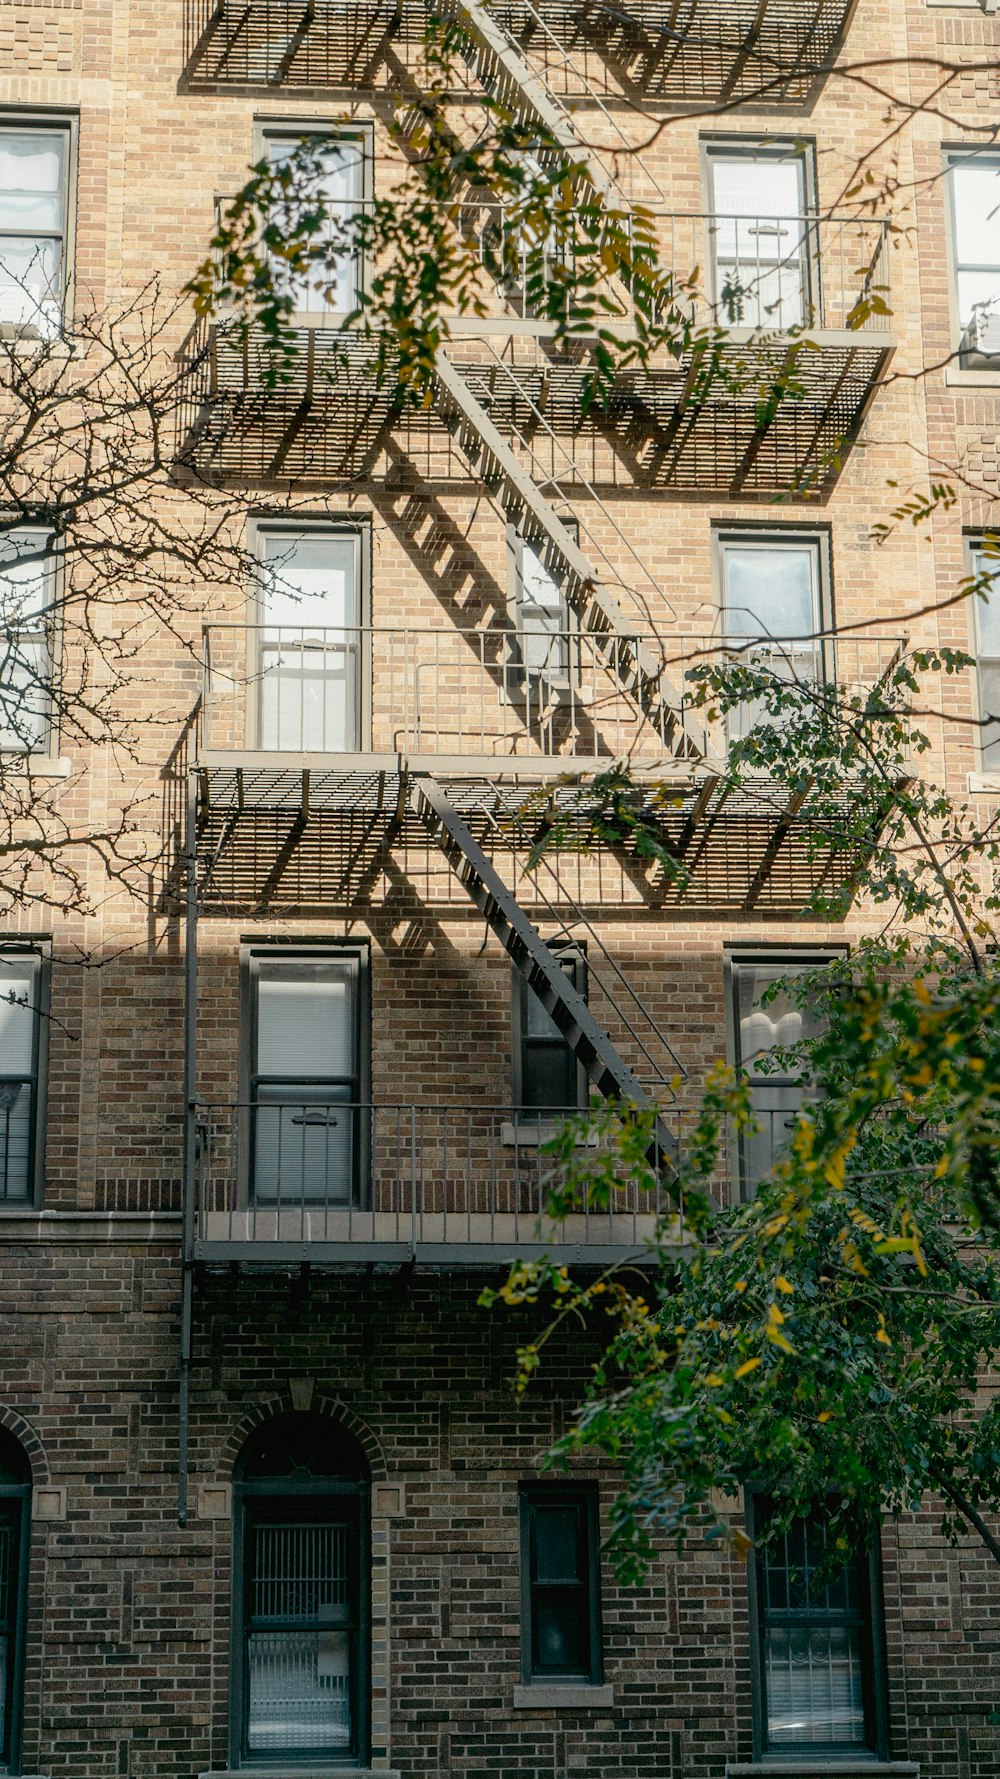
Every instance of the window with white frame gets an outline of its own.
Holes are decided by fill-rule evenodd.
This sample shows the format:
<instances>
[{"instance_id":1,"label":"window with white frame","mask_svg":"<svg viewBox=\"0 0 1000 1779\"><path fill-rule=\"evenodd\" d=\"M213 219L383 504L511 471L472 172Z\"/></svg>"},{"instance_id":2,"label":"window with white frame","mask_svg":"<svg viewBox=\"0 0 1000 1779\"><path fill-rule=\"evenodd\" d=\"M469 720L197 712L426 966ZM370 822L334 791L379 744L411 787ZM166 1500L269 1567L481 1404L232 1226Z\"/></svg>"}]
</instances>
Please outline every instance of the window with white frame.
<instances>
[{"instance_id":1,"label":"window with white frame","mask_svg":"<svg viewBox=\"0 0 1000 1779\"><path fill-rule=\"evenodd\" d=\"M69 123L14 118L0 121L0 329L48 339L59 333L62 323L67 271L69 178L71 155L71 129Z\"/></svg>"},{"instance_id":2,"label":"window with white frame","mask_svg":"<svg viewBox=\"0 0 1000 1779\"><path fill-rule=\"evenodd\" d=\"M20 528L0 533L0 745L2 752L43 753L50 751L52 724L52 636L56 555L53 533L37 528Z\"/></svg>"},{"instance_id":3,"label":"window with white frame","mask_svg":"<svg viewBox=\"0 0 1000 1779\"><path fill-rule=\"evenodd\" d=\"M795 532L719 530L716 534L723 639L739 664L763 664L780 680L799 685L817 684L825 678L825 652L822 637L829 611L829 563L825 536ZM763 708L751 703L729 714L730 734L745 735L762 716Z\"/></svg>"},{"instance_id":4,"label":"window with white frame","mask_svg":"<svg viewBox=\"0 0 1000 1779\"><path fill-rule=\"evenodd\" d=\"M250 675L257 688L256 745L263 750L306 752L352 752L362 747L362 700L368 639L364 621L367 534L358 527L297 527L277 524L257 527L257 547L264 571L258 607L257 658Z\"/></svg>"},{"instance_id":5,"label":"window with white frame","mask_svg":"<svg viewBox=\"0 0 1000 1779\"><path fill-rule=\"evenodd\" d=\"M356 311L363 281L363 258L358 248L354 220L363 208L367 194L369 157L366 152L366 137L360 133L321 131L287 127L266 127L261 133L261 158L276 167L289 162L304 144L312 150L322 168L319 189L327 216L323 241L329 257L311 273L295 273L281 266L275 268L280 291L291 298L295 314L327 314L343 316ZM278 204L271 218L277 228L292 221Z\"/></svg>"},{"instance_id":6,"label":"window with white frame","mask_svg":"<svg viewBox=\"0 0 1000 1779\"><path fill-rule=\"evenodd\" d=\"M514 616L518 641L518 666L523 677L553 687L566 684L570 671L570 647L573 619L563 585L547 561L542 540L531 542L515 531L511 536ZM567 528L573 541L577 541L576 528L568 523Z\"/></svg>"},{"instance_id":7,"label":"window with white frame","mask_svg":"<svg viewBox=\"0 0 1000 1779\"><path fill-rule=\"evenodd\" d=\"M792 979L833 962L839 953L750 951L730 954L728 964L730 978L729 1019L731 1051L736 1068L747 1076L753 1128L741 1133L739 1145L739 1183L742 1198L750 1199L786 1148L807 1093L794 1061L773 1056L819 1035L822 1028L817 1011L810 1005L799 1005Z\"/></svg>"},{"instance_id":8,"label":"window with white frame","mask_svg":"<svg viewBox=\"0 0 1000 1779\"><path fill-rule=\"evenodd\" d=\"M977 596L973 602L974 616L976 668L981 763L985 771L1000 772L1000 550L994 549L988 552L981 541L970 546L971 568L976 577L989 577L992 583L989 591Z\"/></svg>"},{"instance_id":9,"label":"window with white frame","mask_svg":"<svg viewBox=\"0 0 1000 1779\"><path fill-rule=\"evenodd\" d=\"M1000 366L1000 156L972 153L952 154L949 165L955 298L963 361L972 365L994 359Z\"/></svg>"},{"instance_id":10,"label":"window with white frame","mask_svg":"<svg viewBox=\"0 0 1000 1779\"><path fill-rule=\"evenodd\" d=\"M711 219L710 239L714 305L720 322L734 326L780 330L803 326L811 315L816 280L811 262L812 224L811 166L807 154L791 145L735 144L727 142L706 145Z\"/></svg>"}]
</instances>

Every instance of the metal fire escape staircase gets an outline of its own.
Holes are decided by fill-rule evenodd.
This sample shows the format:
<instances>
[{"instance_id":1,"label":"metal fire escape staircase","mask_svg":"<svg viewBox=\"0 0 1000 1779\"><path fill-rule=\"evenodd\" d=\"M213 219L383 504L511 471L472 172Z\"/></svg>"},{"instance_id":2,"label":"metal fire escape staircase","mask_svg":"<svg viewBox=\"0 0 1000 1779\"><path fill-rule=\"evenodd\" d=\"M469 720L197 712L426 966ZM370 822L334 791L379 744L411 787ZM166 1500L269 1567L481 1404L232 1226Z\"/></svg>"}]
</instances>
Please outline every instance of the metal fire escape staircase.
<instances>
[{"instance_id":1,"label":"metal fire escape staircase","mask_svg":"<svg viewBox=\"0 0 1000 1779\"><path fill-rule=\"evenodd\" d=\"M545 943L440 786L430 777L418 780L415 786L417 810L471 899L565 1039L597 1091L618 1102L648 1112L656 1110L647 1089L623 1060L608 1034L598 1025L582 996L571 983L552 950ZM661 1161L675 1152L675 1140L656 1112L650 1156Z\"/></svg>"}]
</instances>

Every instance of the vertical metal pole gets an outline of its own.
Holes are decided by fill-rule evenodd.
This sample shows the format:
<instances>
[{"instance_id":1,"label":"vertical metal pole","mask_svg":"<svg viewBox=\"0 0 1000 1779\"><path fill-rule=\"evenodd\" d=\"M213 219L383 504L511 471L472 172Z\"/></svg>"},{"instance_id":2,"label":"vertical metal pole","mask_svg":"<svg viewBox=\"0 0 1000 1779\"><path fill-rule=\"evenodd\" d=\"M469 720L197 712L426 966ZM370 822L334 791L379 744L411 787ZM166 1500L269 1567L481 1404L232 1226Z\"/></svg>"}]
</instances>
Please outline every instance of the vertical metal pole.
<instances>
[{"instance_id":1,"label":"vertical metal pole","mask_svg":"<svg viewBox=\"0 0 1000 1779\"><path fill-rule=\"evenodd\" d=\"M196 1117L197 949L197 850L196 846L197 780L194 772L188 774L185 843L185 871L184 1042L183 1088L184 1104L182 1287L180 1334L178 1524L183 1527L187 1525L190 1404L190 1377L193 1337L193 1268L197 1124Z\"/></svg>"}]
</instances>

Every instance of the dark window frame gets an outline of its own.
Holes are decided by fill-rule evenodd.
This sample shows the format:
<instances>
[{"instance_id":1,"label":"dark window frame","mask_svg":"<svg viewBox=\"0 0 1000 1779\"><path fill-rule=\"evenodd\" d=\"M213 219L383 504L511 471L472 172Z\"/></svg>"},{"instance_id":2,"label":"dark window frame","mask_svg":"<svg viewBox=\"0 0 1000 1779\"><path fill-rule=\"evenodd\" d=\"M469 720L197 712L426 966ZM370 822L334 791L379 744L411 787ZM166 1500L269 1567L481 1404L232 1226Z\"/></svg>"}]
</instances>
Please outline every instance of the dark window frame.
<instances>
[{"instance_id":1,"label":"dark window frame","mask_svg":"<svg viewBox=\"0 0 1000 1779\"><path fill-rule=\"evenodd\" d=\"M767 1728L767 1706L764 1653L767 1626L762 1575L763 1556L756 1549L747 1565L750 1636L750 1671L753 1729L753 1759L766 1765L769 1761L796 1762L889 1759L888 1698L880 1529L875 1525L866 1551L853 1559L864 1609L861 1618L864 1703L868 1745L853 1743L769 1743ZM755 1540L768 1497L761 1490L747 1489L745 1500L745 1523L748 1536Z\"/></svg>"},{"instance_id":2,"label":"dark window frame","mask_svg":"<svg viewBox=\"0 0 1000 1779\"><path fill-rule=\"evenodd\" d=\"M256 1094L260 1081L256 1066L258 1051L258 1006L256 965L260 962L334 962L349 959L357 963L354 1050L357 1067L350 1080L358 1087L356 1123L353 1138L355 1159L351 1203L353 1209L365 1209L370 1201L371 1174L370 1157L370 1115L365 1115L371 1104L371 943L368 939L312 941L307 940L247 942L240 947L239 1066L239 1101L247 1110L239 1125L239 1173L241 1202L250 1206L255 1202L253 1174ZM266 1077L274 1086L283 1084L276 1078ZM289 1079L290 1091L298 1084Z\"/></svg>"},{"instance_id":3,"label":"dark window frame","mask_svg":"<svg viewBox=\"0 0 1000 1779\"><path fill-rule=\"evenodd\" d=\"M305 1774L319 1766L353 1769L367 1766L370 1759L372 1666L371 1627L371 1486L367 1477L326 1477L319 1479L285 1476L250 1480L236 1474L233 1491L233 1541L230 1692L229 1707L229 1765L267 1774L268 1769L300 1766ZM249 1530L271 1513L276 1517L299 1506L303 1523L324 1518L324 1503L350 1502L357 1531L356 1556L356 1662L352 1675L352 1741L342 1756L325 1753L320 1757L275 1751L273 1757L249 1754L247 1746L248 1663L251 1617L248 1602L253 1567L247 1559Z\"/></svg>"},{"instance_id":4,"label":"dark window frame","mask_svg":"<svg viewBox=\"0 0 1000 1779\"><path fill-rule=\"evenodd\" d=\"M29 1461L19 1441L6 1429L0 1435L0 1453L5 1446L11 1452L11 1468L21 1470L21 1481L0 1480L0 1520L9 1516L13 1523L11 1592L12 1607L7 1620L10 1632L6 1679L6 1709L0 1720L0 1774L13 1775L20 1772L21 1764L31 1528L32 1487Z\"/></svg>"},{"instance_id":5,"label":"dark window frame","mask_svg":"<svg viewBox=\"0 0 1000 1779\"><path fill-rule=\"evenodd\" d=\"M511 970L512 1060L512 1099L517 1115L525 1119L550 1111L571 1113L586 1108L589 1102L589 1078L583 1065L575 1058L575 1102L564 1107L533 1107L523 1103L525 1084L525 1047L530 1044L555 1048L554 1040L529 1039L527 1032L528 997L533 992L521 971L513 964ZM548 948L560 961L574 987L586 1003L589 992L589 975L586 947L582 942L563 943L549 940ZM560 1045L569 1052L568 1042L563 1038Z\"/></svg>"},{"instance_id":6,"label":"dark window frame","mask_svg":"<svg viewBox=\"0 0 1000 1779\"><path fill-rule=\"evenodd\" d=\"M57 236L48 230L35 237L39 239L58 239L61 245L60 270L57 291L59 310L58 332L65 334L70 319L74 286L76 235L76 203L79 150L79 112L69 107L21 107L14 105L0 105L0 133L18 133L37 132L43 134L64 133L66 140L61 197L61 228ZM32 323L4 323L0 318L0 333L9 338L34 338L43 337Z\"/></svg>"},{"instance_id":7,"label":"dark window frame","mask_svg":"<svg viewBox=\"0 0 1000 1779\"><path fill-rule=\"evenodd\" d=\"M355 694L356 747L348 753L371 753L372 737L373 654L372 613L372 522L370 516L259 515L253 519L248 539L252 553L263 569L265 540L272 537L287 537L291 545L297 539L322 537L351 538L356 544L357 576L356 603L359 640ZM262 632L265 622L262 590L258 590L252 604L254 630L248 653L248 683L261 680ZM262 715L259 691L254 699L247 698L245 714L246 741L250 749L279 754L281 750L262 747Z\"/></svg>"},{"instance_id":8,"label":"dark window frame","mask_svg":"<svg viewBox=\"0 0 1000 1779\"><path fill-rule=\"evenodd\" d=\"M845 959L849 954L848 946L790 946L749 944L726 946L723 958L726 1044L728 1064L738 1070L745 1066L740 1053L738 983L740 966L784 966L791 970L805 970ZM748 1185L743 1138L736 1138L733 1144L734 1165L731 1171L731 1179L741 1201L746 1202L754 1196ZM781 1078L772 1076L765 1078L778 1083Z\"/></svg>"},{"instance_id":9,"label":"dark window frame","mask_svg":"<svg viewBox=\"0 0 1000 1779\"><path fill-rule=\"evenodd\" d=\"M34 985L31 1086L35 1095L29 1130L29 1150L27 1170L27 1191L23 1197L14 1199L0 1194L0 1219L6 1213L15 1213L40 1206L43 1198L48 1065L48 1041L51 986L51 954L48 946L40 942L11 942L0 942L0 966L4 958L32 960ZM8 1079L23 1081L28 1077L0 1077L0 1084ZM0 967L0 992L3 992L3 971Z\"/></svg>"},{"instance_id":10,"label":"dark window frame","mask_svg":"<svg viewBox=\"0 0 1000 1779\"><path fill-rule=\"evenodd\" d=\"M519 1487L519 1547L521 1673L524 1685L599 1686L603 1680L603 1642L601 1608L598 1489L595 1483L525 1483ZM536 1581L533 1574L535 1524L534 1509L539 1504L575 1506L581 1513L585 1545L582 1589L586 1617L587 1669L574 1674L541 1668L536 1661L534 1626L534 1590L545 1585Z\"/></svg>"}]
</instances>

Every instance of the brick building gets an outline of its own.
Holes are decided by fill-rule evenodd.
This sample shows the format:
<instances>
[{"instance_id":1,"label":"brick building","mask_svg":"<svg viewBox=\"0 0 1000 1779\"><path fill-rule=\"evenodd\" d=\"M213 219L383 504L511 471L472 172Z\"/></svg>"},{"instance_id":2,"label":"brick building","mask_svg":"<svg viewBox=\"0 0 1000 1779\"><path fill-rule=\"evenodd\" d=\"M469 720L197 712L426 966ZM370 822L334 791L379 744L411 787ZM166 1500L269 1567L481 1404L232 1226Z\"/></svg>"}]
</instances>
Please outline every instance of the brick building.
<instances>
[{"instance_id":1,"label":"brick building","mask_svg":"<svg viewBox=\"0 0 1000 1779\"><path fill-rule=\"evenodd\" d=\"M265 391L254 352L227 354L210 328L178 326L187 467L250 501L249 547L275 574L250 606L240 589L146 654L173 713L122 771L128 794L162 790L173 861L147 907L94 879L96 913L27 917L2 935L5 985L28 999L0 1019L4 1167L0 1445L0 1772L64 1779L192 1779L241 1771L423 1775L731 1779L757 1772L991 1779L1000 1771L994 1576L978 1544L943 1545L931 1514L884 1526L879 1547L809 1609L785 1596L779 1559L759 1574L716 1546L665 1559L642 1589L619 1588L598 1549L615 1477L583 1468L555 1481L538 1470L590 1363L585 1343L558 1350L524 1403L507 1388L520 1326L476 1306L511 1254L537 1251L544 1134L593 1085L684 1113L708 1061L751 1056L793 1014L756 1005L769 973L850 944L853 928L803 920L810 864L786 796L727 799L708 735L677 692L687 659L729 635L839 633L801 650L860 685L877 679L901 636L974 648L981 672L942 693L957 719L990 695L1000 644L963 604L944 607L996 513L1000 254L988 129L996 113L1000 23L974 0L630 0L622 7L467 1L468 123L484 90L588 150L593 188L653 208L672 260L743 296L728 316L733 354L764 324L759 374L773 377L799 324L817 341L805 398L769 417L721 383L695 400L691 362L625 381L605 410L580 420L581 365L552 354L514 282L449 345L427 415L396 412L303 293L302 354L291 386ZM414 82L424 10L413 0L7 0L0 10L0 325L29 335L60 307L125 300L157 273L176 292L204 253L218 196L237 189L249 163L318 136L334 194L360 204L398 179L403 149L387 132L388 99ZM635 770L677 784L667 830L690 870L683 894L629 852L561 853L529 873L525 797L628 754ZM988 802L1000 785L991 730L934 723L932 771ZM888 493L960 461L965 472L927 542L910 526L871 542ZM43 714L27 746L79 810L124 795L103 757L66 757ZM562 1232L570 1259L593 1265L641 1247L651 1208L637 1199ZM898 233L845 198L860 159L885 136L874 166L898 182ZM765 1165L795 1088L758 1089L763 1135L731 1168L733 1192ZM883 93L843 71L894 57L893 88L917 113L894 137ZM940 56L969 64L944 106L918 106ZM856 303L887 288L890 313L849 328ZM343 307L361 271L345 261Z\"/></svg>"}]
</instances>

